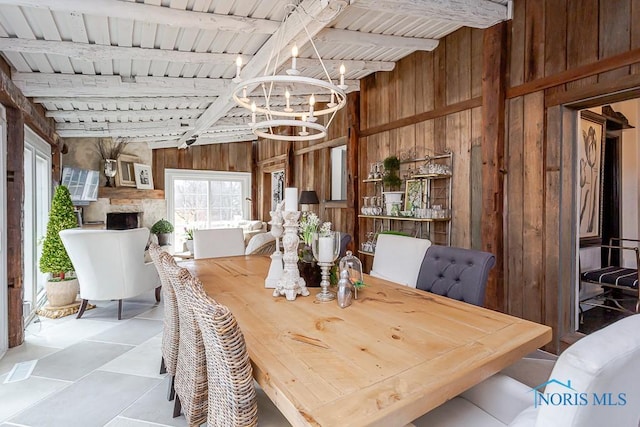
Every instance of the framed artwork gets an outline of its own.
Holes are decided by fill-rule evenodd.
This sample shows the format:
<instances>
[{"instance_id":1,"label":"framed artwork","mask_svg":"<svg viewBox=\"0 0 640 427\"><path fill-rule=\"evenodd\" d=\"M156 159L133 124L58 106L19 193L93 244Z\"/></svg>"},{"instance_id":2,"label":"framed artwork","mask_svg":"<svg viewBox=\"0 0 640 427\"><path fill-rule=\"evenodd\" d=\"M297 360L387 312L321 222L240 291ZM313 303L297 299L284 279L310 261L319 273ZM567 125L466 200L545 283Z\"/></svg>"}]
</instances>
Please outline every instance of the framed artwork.
<instances>
[{"instance_id":1,"label":"framed artwork","mask_svg":"<svg viewBox=\"0 0 640 427\"><path fill-rule=\"evenodd\" d=\"M590 111L581 111L580 116L580 121L578 141L579 203L579 234L581 246L597 245L601 243L602 233L602 209L603 175L604 136L606 119L602 116Z\"/></svg>"},{"instance_id":2,"label":"framed artwork","mask_svg":"<svg viewBox=\"0 0 640 427\"><path fill-rule=\"evenodd\" d=\"M275 171L271 173L272 183L271 181L272 197L271 196L272 201L271 210L275 210L276 205L282 201L284 197L284 183L285 173L283 169L279 171Z\"/></svg>"},{"instance_id":3,"label":"framed artwork","mask_svg":"<svg viewBox=\"0 0 640 427\"><path fill-rule=\"evenodd\" d=\"M116 182L117 186L136 187L135 175L134 168L134 163L139 160L137 157L129 155L121 154L118 158L117 163L117 167Z\"/></svg>"},{"instance_id":4,"label":"framed artwork","mask_svg":"<svg viewBox=\"0 0 640 427\"><path fill-rule=\"evenodd\" d=\"M154 189L151 167L147 165L136 163L134 163L134 168L136 188L141 189Z\"/></svg>"},{"instance_id":5,"label":"framed artwork","mask_svg":"<svg viewBox=\"0 0 640 427\"><path fill-rule=\"evenodd\" d=\"M405 201L404 208L405 211L415 211L415 209L421 209L425 207L425 201L423 197L424 189L424 181L419 179L411 179L406 181Z\"/></svg>"}]
</instances>

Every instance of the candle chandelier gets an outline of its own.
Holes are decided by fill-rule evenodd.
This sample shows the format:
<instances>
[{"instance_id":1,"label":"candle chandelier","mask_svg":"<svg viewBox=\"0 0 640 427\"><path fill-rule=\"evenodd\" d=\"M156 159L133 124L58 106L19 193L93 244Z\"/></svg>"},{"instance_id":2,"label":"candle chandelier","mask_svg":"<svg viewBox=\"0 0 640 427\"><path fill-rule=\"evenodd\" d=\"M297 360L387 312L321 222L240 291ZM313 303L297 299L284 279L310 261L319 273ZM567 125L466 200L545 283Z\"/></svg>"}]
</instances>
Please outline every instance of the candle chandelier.
<instances>
[{"instance_id":1,"label":"candle chandelier","mask_svg":"<svg viewBox=\"0 0 640 427\"><path fill-rule=\"evenodd\" d=\"M236 62L236 76L233 82L239 82L233 93L233 100L240 106L251 112L250 125L254 134L259 137L284 141L312 141L324 138L336 112L346 105L346 99L344 79L345 69L344 65L340 66L339 84L334 84L305 24L301 14L305 13L301 6L287 5L290 10L285 16L278 35L278 41L274 46L262 76L245 79L241 78L242 60L239 56ZM324 79L302 76L297 68L298 46L294 43L291 49L291 57L290 68L286 69L286 74L276 74L281 65L280 52L286 47L282 39L287 32L285 27L295 14L298 18L323 71ZM280 133L276 133L276 128L280 128Z\"/></svg>"}]
</instances>

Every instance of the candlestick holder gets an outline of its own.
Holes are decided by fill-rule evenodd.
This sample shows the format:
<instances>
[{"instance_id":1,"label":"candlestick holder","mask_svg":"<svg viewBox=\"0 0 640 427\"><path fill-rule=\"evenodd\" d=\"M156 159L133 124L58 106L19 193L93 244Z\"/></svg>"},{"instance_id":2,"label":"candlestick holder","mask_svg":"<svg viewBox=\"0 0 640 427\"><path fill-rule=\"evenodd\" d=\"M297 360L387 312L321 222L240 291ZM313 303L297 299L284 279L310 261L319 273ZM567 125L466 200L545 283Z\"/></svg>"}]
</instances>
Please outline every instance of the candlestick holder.
<instances>
[{"instance_id":1,"label":"candlestick holder","mask_svg":"<svg viewBox=\"0 0 640 427\"><path fill-rule=\"evenodd\" d=\"M297 295L308 296L309 292L307 288L304 279L300 277L297 263L298 259L297 249L299 244L298 229L298 220L300 216L300 211L285 211L283 215L284 221L284 235L282 239L284 248L283 263L284 261L284 270L274 289L273 296L285 295L286 299L291 301L295 299Z\"/></svg>"},{"instance_id":2,"label":"candlestick holder","mask_svg":"<svg viewBox=\"0 0 640 427\"><path fill-rule=\"evenodd\" d=\"M318 264L321 268L321 275L322 279L320 284L321 288L321 292L316 295L316 300L323 302L328 302L333 300L336 298L336 294L333 292L328 290L330 283L329 279L330 277L330 270L334 263L332 262L318 262Z\"/></svg>"},{"instance_id":3,"label":"candlestick holder","mask_svg":"<svg viewBox=\"0 0 640 427\"><path fill-rule=\"evenodd\" d=\"M340 238L340 232L331 231L321 236L319 233L314 233L312 248L314 256L318 262L318 264L321 268L321 291L316 296L316 300L320 302L328 302L336 299L336 294L328 289L330 285L330 271L339 254Z\"/></svg>"},{"instance_id":4,"label":"candlestick holder","mask_svg":"<svg viewBox=\"0 0 640 427\"><path fill-rule=\"evenodd\" d=\"M275 210L270 212L272 220L270 221L271 227L271 234L275 237L276 248L275 252L270 256L271 262L267 278L265 280L265 288L276 288L278 282L282 276L284 270L283 267L283 256L280 250L280 242L279 240L283 233L282 202L277 205Z\"/></svg>"}]
</instances>

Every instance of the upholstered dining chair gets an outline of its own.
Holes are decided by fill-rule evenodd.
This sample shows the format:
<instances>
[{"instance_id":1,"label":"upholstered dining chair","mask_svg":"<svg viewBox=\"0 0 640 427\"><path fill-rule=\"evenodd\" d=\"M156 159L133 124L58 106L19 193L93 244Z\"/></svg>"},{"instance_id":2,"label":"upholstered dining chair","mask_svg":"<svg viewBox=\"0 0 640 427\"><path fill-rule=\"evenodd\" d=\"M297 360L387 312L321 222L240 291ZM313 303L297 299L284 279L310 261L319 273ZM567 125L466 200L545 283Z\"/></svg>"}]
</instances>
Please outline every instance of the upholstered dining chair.
<instances>
[{"instance_id":1,"label":"upholstered dining chair","mask_svg":"<svg viewBox=\"0 0 640 427\"><path fill-rule=\"evenodd\" d=\"M208 390L205 351L201 333L196 321L186 288L192 284L190 271L169 262L166 258L161 261L174 288L177 300L180 333L179 337L178 356L176 368L174 386L176 392L173 415L174 419L183 413L189 426L199 426L207 420Z\"/></svg>"},{"instance_id":2,"label":"upholstered dining chair","mask_svg":"<svg viewBox=\"0 0 640 427\"><path fill-rule=\"evenodd\" d=\"M487 279L490 269L495 265L495 256L489 253L475 250L447 246L431 245L426 251L418 274L416 288L476 305L483 306Z\"/></svg>"},{"instance_id":3,"label":"upholstered dining chair","mask_svg":"<svg viewBox=\"0 0 640 427\"><path fill-rule=\"evenodd\" d=\"M206 295L199 280L191 277L190 283L186 288L194 313L201 331L206 353L208 384L208 410L207 425L214 427L231 427L254 426L258 424L262 427L272 427L289 426L290 424L260 388L256 389L252 376L252 369L242 332L234 316L229 309Z\"/></svg>"},{"instance_id":4,"label":"upholstered dining chair","mask_svg":"<svg viewBox=\"0 0 640 427\"><path fill-rule=\"evenodd\" d=\"M345 233L341 233L340 240L340 248L339 257L341 258L345 256L346 255L347 245L351 242L352 238L351 234Z\"/></svg>"},{"instance_id":5,"label":"upholstered dining chair","mask_svg":"<svg viewBox=\"0 0 640 427\"><path fill-rule=\"evenodd\" d=\"M249 241L246 247L245 251L245 255L270 255L274 253L276 248L276 241L274 236L269 232L265 233L260 233L253 236Z\"/></svg>"},{"instance_id":6,"label":"upholstered dining chair","mask_svg":"<svg viewBox=\"0 0 640 427\"><path fill-rule=\"evenodd\" d=\"M498 427L508 425L512 427L580 427L621 426L637 427L640 423L640 369L640 315L632 315L616 322L577 341L559 356L551 373L545 382L532 387L519 382L503 374L497 374L412 422L415 426L444 427L472 426Z\"/></svg>"},{"instance_id":7,"label":"upholstered dining chair","mask_svg":"<svg viewBox=\"0 0 640 427\"><path fill-rule=\"evenodd\" d=\"M162 290L164 306L164 320L162 340L162 358L160 370L160 374L166 373L170 376L170 380L168 392L168 400L172 401L175 396L174 382L178 356L179 336L179 324L177 300L173 285L163 265L163 262L176 268L178 267L171 255L161 249L159 245L155 243L151 243L149 247L149 253L158 272L162 285Z\"/></svg>"},{"instance_id":8,"label":"upholstered dining chair","mask_svg":"<svg viewBox=\"0 0 640 427\"><path fill-rule=\"evenodd\" d=\"M77 318L82 316L89 300L118 300L118 320L122 319L122 304L124 299L133 297L154 289L156 300L160 302L161 283L157 272L152 262L145 262L144 253L149 237L149 229L143 228L124 230L95 230L74 228L60 231L60 237L73 264L79 282L81 303Z\"/></svg>"},{"instance_id":9,"label":"upholstered dining chair","mask_svg":"<svg viewBox=\"0 0 640 427\"><path fill-rule=\"evenodd\" d=\"M243 231L241 228L222 228L218 229L203 229L194 231L194 259L210 258L241 255L245 255L245 247Z\"/></svg>"},{"instance_id":10,"label":"upholstered dining chair","mask_svg":"<svg viewBox=\"0 0 640 427\"><path fill-rule=\"evenodd\" d=\"M375 253L371 270L370 275L398 283L399 284L415 288L421 264L428 247L432 244L429 240L389 234L379 234L377 239Z\"/></svg>"}]
</instances>

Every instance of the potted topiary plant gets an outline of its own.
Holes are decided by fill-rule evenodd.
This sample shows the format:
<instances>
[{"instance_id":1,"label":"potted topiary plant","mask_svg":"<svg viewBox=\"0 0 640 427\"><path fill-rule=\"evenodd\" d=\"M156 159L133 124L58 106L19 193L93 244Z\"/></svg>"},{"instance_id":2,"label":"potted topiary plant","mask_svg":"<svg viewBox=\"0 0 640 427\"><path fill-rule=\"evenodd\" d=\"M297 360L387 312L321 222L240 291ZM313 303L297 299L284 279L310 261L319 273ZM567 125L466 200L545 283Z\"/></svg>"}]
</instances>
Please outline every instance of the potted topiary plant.
<instances>
[{"instance_id":1,"label":"potted topiary plant","mask_svg":"<svg viewBox=\"0 0 640 427\"><path fill-rule=\"evenodd\" d=\"M400 167L400 162L397 156L390 156L384 159L383 164L385 172L382 180L384 185L389 191L383 192L385 200L386 211L386 215L391 215L393 211L393 207L395 203L398 207L401 205L403 191L399 191L402 181L398 174Z\"/></svg>"},{"instance_id":2,"label":"potted topiary plant","mask_svg":"<svg viewBox=\"0 0 640 427\"><path fill-rule=\"evenodd\" d=\"M59 235L60 230L79 227L68 188L62 185L56 188L53 199L48 221L46 234L43 244L42 253L39 264L40 272L52 274L45 286L45 289L49 305L53 307L61 307L74 303L79 290L78 282L75 277L67 277L67 273L75 270Z\"/></svg>"},{"instance_id":3,"label":"potted topiary plant","mask_svg":"<svg viewBox=\"0 0 640 427\"><path fill-rule=\"evenodd\" d=\"M163 218L163 219L159 220L153 225L151 229L151 233L156 235L158 239L158 244L161 246L170 245L170 235L174 230L174 226L170 222Z\"/></svg>"}]
</instances>

